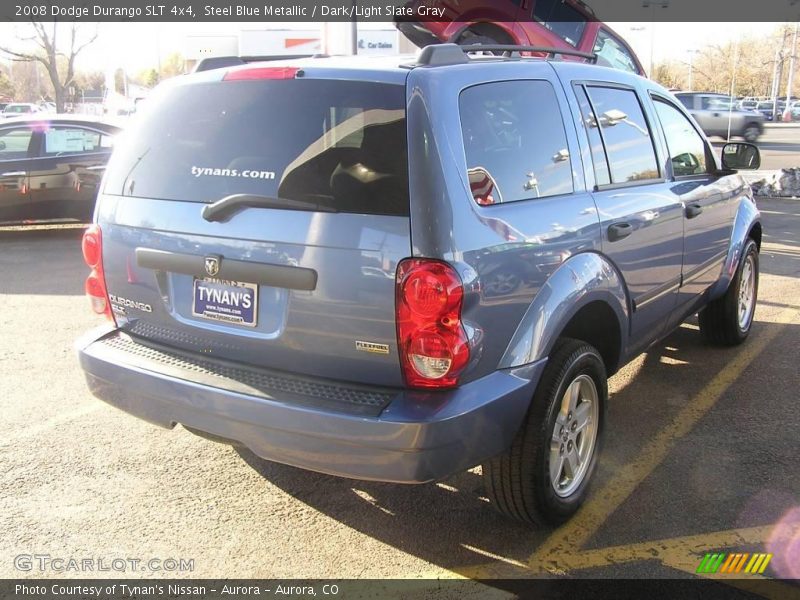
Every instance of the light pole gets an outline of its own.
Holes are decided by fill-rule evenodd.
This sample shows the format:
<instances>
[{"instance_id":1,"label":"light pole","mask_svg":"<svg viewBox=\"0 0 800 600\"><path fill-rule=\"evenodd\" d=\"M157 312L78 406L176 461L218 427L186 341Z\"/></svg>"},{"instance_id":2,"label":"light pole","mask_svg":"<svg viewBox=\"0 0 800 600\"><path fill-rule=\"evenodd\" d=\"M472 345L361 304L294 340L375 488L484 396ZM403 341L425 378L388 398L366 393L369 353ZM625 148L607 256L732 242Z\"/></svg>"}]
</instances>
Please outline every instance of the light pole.
<instances>
[{"instance_id":1,"label":"light pole","mask_svg":"<svg viewBox=\"0 0 800 600\"><path fill-rule=\"evenodd\" d=\"M699 54L700 51L696 49L689 49L687 51L689 55L689 59L688 64L689 68L688 79L688 91L693 91L693 59L696 54Z\"/></svg>"},{"instance_id":2,"label":"light pole","mask_svg":"<svg viewBox=\"0 0 800 600\"><path fill-rule=\"evenodd\" d=\"M795 61L797 48L798 27L799 23L795 23L795 26L793 36L792 48L790 58L786 96L787 108L791 108L792 91L794 80Z\"/></svg>"},{"instance_id":3,"label":"light pole","mask_svg":"<svg viewBox=\"0 0 800 600\"><path fill-rule=\"evenodd\" d=\"M651 37L650 42L650 76L651 78L654 66L654 49L655 27L655 20L654 18L655 8L658 7L665 9L669 7L670 0L642 0L642 8L651 8L651 14L650 33Z\"/></svg>"}]
</instances>

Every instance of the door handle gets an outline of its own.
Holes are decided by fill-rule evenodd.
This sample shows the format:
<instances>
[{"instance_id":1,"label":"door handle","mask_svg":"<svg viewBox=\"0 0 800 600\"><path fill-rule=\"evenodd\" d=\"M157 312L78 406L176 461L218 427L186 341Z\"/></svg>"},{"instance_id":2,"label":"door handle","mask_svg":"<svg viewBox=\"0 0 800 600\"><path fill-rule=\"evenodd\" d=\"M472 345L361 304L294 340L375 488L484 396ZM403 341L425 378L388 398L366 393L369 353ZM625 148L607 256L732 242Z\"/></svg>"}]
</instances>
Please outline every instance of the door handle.
<instances>
[{"instance_id":1,"label":"door handle","mask_svg":"<svg viewBox=\"0 0 800 600\"><path fill-rule=\"evenodd\" d=\"M687 219L692 219L700 215L704 211L703 207L699 204L695 203L696 204L691 204L686 207L686 215Z\"/></svg>"},{"instance_id":2,"label":"door handle","mask_svg":"<svg viewBox=\"0 0 800 600\"><path fill-rule=\"evenodd\" d=\"M27 175L27 172L23 171L10 171L12 172L7 172L0 174L0 177L22 177Z\"/></svg>"},{"instance_id":3,"label":"door handle","mask_svg":"<svg viewBox=\"0 0 800 600\"><path fill-rule=\"evenodd\" d=\"M105 165L98 165L96 166L92 166L86 167L87 172L88 171L96 171L105 170L107 166Z\"/></svg>"},{"instance_id":4,"label":"door handle","mask_svg":"<svg viewBox=\"0 0 800 600\"><path fill-rule=\"evenodd\" d=\"M608 229L608 236L610 242L618 241L627 237L633 232L633 226L629 223L617 223L612 225Z\"/></svg>"}]
</instances>

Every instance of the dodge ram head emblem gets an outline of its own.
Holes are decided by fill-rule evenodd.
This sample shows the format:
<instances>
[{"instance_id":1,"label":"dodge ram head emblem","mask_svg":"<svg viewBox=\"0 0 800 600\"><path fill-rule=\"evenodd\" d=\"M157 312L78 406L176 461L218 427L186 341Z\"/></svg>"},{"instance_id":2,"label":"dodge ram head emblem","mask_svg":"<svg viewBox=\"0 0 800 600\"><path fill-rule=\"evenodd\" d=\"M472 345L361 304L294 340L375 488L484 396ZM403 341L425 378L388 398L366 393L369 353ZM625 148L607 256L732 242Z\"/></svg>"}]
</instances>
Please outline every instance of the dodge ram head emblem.
<instances>
[{"instance_id":1,"label":"dodge ram head emblem","mask_svg":"<svg viewBox=\"0 0 800 600\"><path fill-rule=\"evenodd\" d=\"M219 272L220 268L220 257L214 256L209 256L205 258L205 270L208 275L212 277L216 276Z\"/></svg>"}]
</instances>

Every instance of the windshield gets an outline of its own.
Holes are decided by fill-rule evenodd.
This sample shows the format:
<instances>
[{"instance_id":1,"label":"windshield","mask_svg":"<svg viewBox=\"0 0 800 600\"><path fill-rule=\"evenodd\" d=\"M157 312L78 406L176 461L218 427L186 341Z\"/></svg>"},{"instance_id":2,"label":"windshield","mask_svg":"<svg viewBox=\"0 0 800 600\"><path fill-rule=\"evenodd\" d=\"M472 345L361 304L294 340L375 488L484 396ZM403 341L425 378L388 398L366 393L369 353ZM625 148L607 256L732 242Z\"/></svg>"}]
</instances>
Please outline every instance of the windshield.
<instances>
[{"instance_id":1,"label":"windshield","mask_svg":"<svg viewBox=\"0 0 800 600\"><path fill-rule=\"evenodd\" d=\"M211 203L234 194L248 194L302 202L341 212L376 214L408 214L408 178L405 118L405 90L403 86L363 82L297 79L285 80L228 81L174 86L151 96L109 163L105 193L184 201Z\"/></svg>"}]
</instances>

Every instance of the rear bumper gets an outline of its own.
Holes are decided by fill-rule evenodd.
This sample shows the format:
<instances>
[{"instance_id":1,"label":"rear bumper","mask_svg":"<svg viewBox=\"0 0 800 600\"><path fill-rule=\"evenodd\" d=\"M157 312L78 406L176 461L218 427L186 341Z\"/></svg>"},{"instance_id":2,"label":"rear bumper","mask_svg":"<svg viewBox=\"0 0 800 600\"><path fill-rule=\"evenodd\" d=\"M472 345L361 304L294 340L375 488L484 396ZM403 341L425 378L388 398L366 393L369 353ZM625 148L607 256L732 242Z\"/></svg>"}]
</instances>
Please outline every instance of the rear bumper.
<instances>
[{"instance_id":1,"label":"rear bumper","mask_svg":"<svg viewBox=\"0 0 800 600\"><path fill-rule=\"evenodd\" d=\"M296 401L292 394L261 389L251 395L223 378L209 381L190 368L183 372L163 368L163 362L151 357L149 362L107 342L129 337L110 328L101 333L95 332L77 342L78 355L92 394L114 406L167 429L179 424L240 443L262 458L320 472L352 478L405 483L421 483L438 480L471 467L505 450L511 443L525 415L545 361L512 370L500 371L451 391L435 393L395 390L390 401L375 417ZM186 360L191 361L193 354L184 354ZM208 357L197 357L207 365Z\"/></svg>"}]
</instances>

